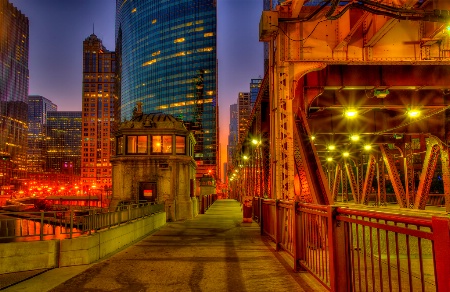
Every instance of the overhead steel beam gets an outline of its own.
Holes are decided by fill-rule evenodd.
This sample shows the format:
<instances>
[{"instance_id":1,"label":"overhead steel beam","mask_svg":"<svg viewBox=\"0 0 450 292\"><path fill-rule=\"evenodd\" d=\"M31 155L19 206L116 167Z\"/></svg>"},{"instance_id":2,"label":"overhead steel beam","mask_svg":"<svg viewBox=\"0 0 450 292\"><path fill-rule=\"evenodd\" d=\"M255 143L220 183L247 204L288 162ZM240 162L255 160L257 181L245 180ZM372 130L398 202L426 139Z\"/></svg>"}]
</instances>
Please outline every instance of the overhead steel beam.
<instances>
[{"instance_id":1,"label":"overhead steel beam","mask_svg":"<svg viewBox=\"0 0 450 292\"><path fill-rule=\"evenodd\" d=\"M421 173L420 178L417 194L414 205L415 209L425 209L433 176L435 171L440 148L438 139L434 137L430 137L428 140L427 150L425 156Z\"/></svg>"},{"instance_id":2,"label":"overhead steel beam","mask_svg":"<svg viewBox=\"0 0 450 292\"><path fill-rule=\"evenodd\" d=\"M397 169L395 165L395 160L390 152L387 144L381 144L380 148L384 162L386 167L397 199L397 202L401 208L406 208L407 204L406 195Z\"/></svg>"}]
</instances>

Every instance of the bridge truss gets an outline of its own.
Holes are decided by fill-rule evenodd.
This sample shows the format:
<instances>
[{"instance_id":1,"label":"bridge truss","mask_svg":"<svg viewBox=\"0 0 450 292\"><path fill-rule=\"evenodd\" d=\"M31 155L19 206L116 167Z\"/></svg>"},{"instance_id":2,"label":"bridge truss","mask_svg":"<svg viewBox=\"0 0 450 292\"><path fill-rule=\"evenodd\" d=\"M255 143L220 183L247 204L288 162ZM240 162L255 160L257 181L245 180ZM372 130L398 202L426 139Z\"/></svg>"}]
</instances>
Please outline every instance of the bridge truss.
<instances>
[{"instance_id":1,"label":"bridge truss","mask_svg":"<svg viewBox=\"0 0 450 292\"><path fill-rule=\"evenodd\" d=\"M229 184L236 197L247 195L315 203L328 205L338 201L369 205L384 205L389 202L397 202L401 208L424 209L434 192L440 192L441 203L450 211L450 177L448 151L450 136L449 102L450 96L450 2L443 0L413 0L351 1L291 0L277 6L275 10L263 12L260 24L260 40L269 43L269 67L250 118L247 133L236 148L233 165L239 166L229 172Z\"/></svg>"}]
</instances>

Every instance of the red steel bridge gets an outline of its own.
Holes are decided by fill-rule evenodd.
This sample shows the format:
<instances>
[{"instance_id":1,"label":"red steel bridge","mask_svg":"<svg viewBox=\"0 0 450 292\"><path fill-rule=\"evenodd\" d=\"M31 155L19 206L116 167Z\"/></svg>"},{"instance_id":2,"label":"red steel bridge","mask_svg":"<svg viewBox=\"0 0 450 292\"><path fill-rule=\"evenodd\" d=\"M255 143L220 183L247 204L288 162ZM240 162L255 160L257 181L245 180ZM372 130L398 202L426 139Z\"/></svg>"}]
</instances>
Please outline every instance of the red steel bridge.
<instances>
[{"instance_id":1,"label":"red steel bridge","mask_svg":"<svg viewBox=\"0 0 450 292\"><path fill-rule=\"evenodd\" d=\"M449 145L450 139L450 0L285 0L272 11L263 11L260 23L260 40L267 43L269 48L269 64L255 105L251 113L246 132L240 134L239 141L229 166L228 183L231 196L241 201L253 202L253 217L260 222L262 232L273 238L279 248L288 251L294 261L294 268L308 270L331 291L450 291L450 243L449 234L450 190Z\"/></svg>"}]
</instances>

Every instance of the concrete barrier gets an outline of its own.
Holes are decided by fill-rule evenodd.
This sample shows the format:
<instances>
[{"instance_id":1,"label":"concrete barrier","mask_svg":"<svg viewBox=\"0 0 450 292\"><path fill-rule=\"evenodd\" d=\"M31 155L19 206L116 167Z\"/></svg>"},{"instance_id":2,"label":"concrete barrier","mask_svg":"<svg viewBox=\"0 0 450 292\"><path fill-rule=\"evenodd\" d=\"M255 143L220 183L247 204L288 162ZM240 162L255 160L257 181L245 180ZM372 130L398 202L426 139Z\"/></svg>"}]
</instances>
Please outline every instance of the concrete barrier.
<instances>
[{"instance_id":1,"label":"concrete barrier","mask_svg":"<svg viewBox=\"0 0 450 292\"><path fill-rule=\"evenodd\" d=\"M0 244L0 274L38 269L46 269L50 268L89 264L113 253L129 244L134 242L165 225L166 221L166 212L161 212L148 217L106 230L99 231L87 236L82 236L70 239L40 241L20 242L6 243Z\"/></svg>"}]
</instances>

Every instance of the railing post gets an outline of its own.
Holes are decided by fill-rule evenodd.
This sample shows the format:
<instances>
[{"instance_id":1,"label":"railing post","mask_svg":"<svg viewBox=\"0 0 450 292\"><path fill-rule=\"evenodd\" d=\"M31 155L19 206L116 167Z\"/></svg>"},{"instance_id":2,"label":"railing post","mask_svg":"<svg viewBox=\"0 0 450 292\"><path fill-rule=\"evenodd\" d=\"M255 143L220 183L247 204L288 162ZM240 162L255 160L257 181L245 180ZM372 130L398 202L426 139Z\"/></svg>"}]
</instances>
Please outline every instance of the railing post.
<instances>
[{"instance_id":1,"label":"railing post","mask_svg":"<svg viewBox=\"0 0 450 292\"><path fill-rule=\"evenodd\" d=\"M337 212L336 211L337 208L332 206L327 206L328 244L330 263L330 283L331 291L352 291L350 288L350 274L351 272L348 260L350 255L346 245L346 240L349 240L349 235L344 223L336 219Z\"/></svg>"},{"instance_id":2,"label":"railing post","mask_svg":"<svg viewBox=\"0 0 450 292\"><path fill-rule=\"evenodd\" d=\"M73 233L73 211L71 208L70 213L70 239L72 239Z\"/></svg>"},{"instance_id":3,"label":"railing post","mask_svg":"<svg viewBox=\"0 0 450 292\"><path fill-rule=\"evenodd\" d=\"M435 272L437 291L450 291L450 264L449 266L450 258L450 253L448 252L450 249L449 221L449 218L433 216L432 219L432 223L434 242L433 246L435 266L436 272Z\"/></svg>"},{"instance_id":4,"label":"railing post","mask_svg":"<svg viewBox=\"0 0 450 292\"><path fill-rule=\"evenodd\" d=\"M275 205L275 217L274 215L275 233L276 249L277 251L280 250L281 236L281 219L280 217L282 213L279 209L280 209L279 206L280 201L278 200L276 200Z\"/></svg>"},{"instance_id":5,"label":"railing post","mask_svg":"<svg viewBox=\"0 0 450 292\"><path fill-rule=\"evenodd\" d=\"M44 211L41 211L40 226L40 238L41 242L43 240L44 224Z\"/></svg>"},{"instance_id":6,"label":"railing post","mask_svg":"<svg viewBox=\"0 0 450 292\"><path fill-rule=\"evenodd\" d=\"M298 202L295 201L293 205L292 216L293 231L292 238L292 242L293 246L292 251L293 249L294 267L294 272L298 271L299 258L298 253L298 221L297 214Z\"/></svg>"},{"instance_id":7,"label":"railing post","mask_svg":"<svg viewBox=\"0 0 450 292\"><path fill-rule=\"evenodd\" d=\"M264 235L264 228L263 226L265 217L263 213L264 211L263 203L263 199L261 197L260 202L260 221L259 219L260 227L260 234L263 235Z\"/></svg>"}]
</instances>

